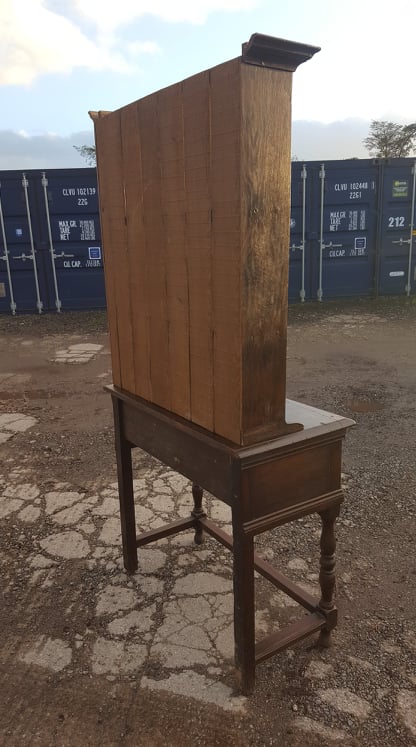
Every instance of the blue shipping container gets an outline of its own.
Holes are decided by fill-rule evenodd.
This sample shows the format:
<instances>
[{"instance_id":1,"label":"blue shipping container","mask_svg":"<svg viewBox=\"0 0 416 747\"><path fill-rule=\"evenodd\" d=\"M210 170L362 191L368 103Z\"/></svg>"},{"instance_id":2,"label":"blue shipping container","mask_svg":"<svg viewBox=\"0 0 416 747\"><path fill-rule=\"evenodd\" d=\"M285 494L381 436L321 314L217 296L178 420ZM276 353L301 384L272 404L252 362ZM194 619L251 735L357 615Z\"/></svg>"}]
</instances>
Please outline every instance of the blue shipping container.
<instances>
[{"instance_id":1,"label":"blue shipping container","mask_svg":"<svg viewBox=\"0 0 416 747\"><path fill-rule=\"evenodd\" d=\"M382 207L381 211L379 273L378 277L379 287L379 293L384 295L411 294L416 293L416 226L415 203L416 179L416 162L412 162L408 159L397 159L383 165L381 177L382 185Z\"/></svg>"},{"instance_id":2,"label":"blue shipping container","mask_svg":"<svg viewBox=\"0 0 416 747\"><path fill-rule=\"evenodd\" d=\"M378 184L378 168L376 162L369 160L353 160L322 163L311 162L300 165L292 164L292 206L289 298L295 300L332 298L374 295L375 284ZM303 288L301 282L302 276L299 267L303 262L305 281ZM301 228L298 224L300 213L302 213Z\"/></svg>"},{"instance_id":3,"label":"blue shipping container","mask_svg":"<svg viewBox=\"0 0 416 747\"><path fill-rule=\"evenodd\" d=\"M0 222L0 311L37 311L105 308L105 296L98 203L96 169L74 169L70 170L29 171L24 174L17 172L0 172Z\"/></svg>"},{"instance_id":4,"label":"blue shipping container","mask_svg":"<svg viewBox=\"0 0 416 747\"><path fill-rule=\"evenodd\" d=\"M412 294L416 292L415 160L411 159L371 160L353 160L345 161L292 163L290 247L289 252L289 298L290 302L383 294ZM33 312L106 308L96 169L88 168L26 172L0 171L0 312Z\"/></svg>"}]
</instances>

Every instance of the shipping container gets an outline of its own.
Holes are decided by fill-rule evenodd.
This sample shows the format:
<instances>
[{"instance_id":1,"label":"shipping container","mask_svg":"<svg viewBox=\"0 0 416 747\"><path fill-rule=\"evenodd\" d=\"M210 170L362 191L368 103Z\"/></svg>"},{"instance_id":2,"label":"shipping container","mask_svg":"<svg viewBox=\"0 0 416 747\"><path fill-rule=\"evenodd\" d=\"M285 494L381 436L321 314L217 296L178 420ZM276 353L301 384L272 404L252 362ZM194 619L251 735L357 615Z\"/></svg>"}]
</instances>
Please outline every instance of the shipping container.
<instances>
[{"instance_id":1,"label":"shipping container","mask_svg":"<svg viewBox=\"0 0 416 747\"><path fill-rule=\"evenodd\" d=\"M44 264L39 253L40 242L39 233L39 224L36 195L36 184L31 174L12 172L3 172L0 176L0 221L1 225L0 242L0 310L15 313L17 309L21 311L37 311L41 313L47 303L47 281Z\"/></svg>"},{"instance_id":2,"label":"shipping container","mask_svg":"<svg viewBox=\"0 0 416 747\"><path fill-rule=\"evenodd\" d=\"M290 243L289 250L289 302L383 295L408 295L416 293L415 159L361 160L292 162ZM96 172L94 168L0 172L0 312L11 313L60 311L82 309L102 309L106 306Z\"/></svg>"},{"instance_id":3,"label":"shipping container","mask_svg":"<svg viewBox=\"0 0 416 747\"><path fill-rule=\"evenodd\" d=\"M352 160L348 161L312 162L292 165L292 205L289 298L320 300L344 297L374 295L377 239L378 165L374 160Z\"/></svg>"},{"instance_id":4,"label":"shipping container","mask_svg":"<svg viewBox=\"0 0 416 747\"><path fill-rule=\"evenodd\" d=\"M105 298L96 173L95 169L73 169L69 170L29 171L24 173L14 171L0 172L0 220L1 224L0 243L0 311L19 312L105 308Z\"/></svg>"},{"instance_id":5,"label":"shipping container","mask_svg":"<svg viewBox=\"0 0 416 747\"><path fill-rule=\"evenodd\" d=\"M398 159L386 163L382 165L380 181L382 186L382 204L380 214L380 242L378 285L378 292L383 295L391 295L414 294L416 290L416 254L415 245L416 241L415 208L416 174L416 162L409 159Z\"/></svg>"},{"instance_id":6,"label":"shipping container","mask_svg":"<svg viewBox=\"0 0 416 747\"><path fill-rule=\"evenodd\" d=\"M98 193L96 173L95 169L80 169L82 170L52 171L42 174L41 181L42 191L40 211L41 219L41 248L50 255L49 270L49 287L54 298L49 300L49 308L78 309L93 309L105 307L105 297L100 226L98 210Z\"/></svg>"}]
</instances>

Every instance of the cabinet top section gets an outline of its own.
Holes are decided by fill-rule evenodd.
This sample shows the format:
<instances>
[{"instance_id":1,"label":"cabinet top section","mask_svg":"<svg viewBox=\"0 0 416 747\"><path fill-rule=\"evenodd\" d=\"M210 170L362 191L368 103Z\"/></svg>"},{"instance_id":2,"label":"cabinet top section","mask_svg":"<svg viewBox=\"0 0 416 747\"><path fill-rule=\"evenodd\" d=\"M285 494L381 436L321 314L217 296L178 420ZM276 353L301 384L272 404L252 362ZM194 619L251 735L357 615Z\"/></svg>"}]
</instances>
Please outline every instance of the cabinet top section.
<instances>
[{"instance_id":1,"label":"cabinet top section","mask_svg":"<svg viewBox=\"0 0 416 747\"><path fill-rule=\"evenodd\" d=\"M244 55L238 57L147 96L107 115L94 113L100 206L114 386L166 410L238 445L249 445L302 429L301 423L285 423L287 294L290 203L291 70L312 55L312 48L256 35L247 44Z\"/></svg>"},{"instance_id":2,"label":"cabinet top section","mask_svg":"<svg viewBox=\"0 0 416 747\"><path fill-rule=\"evenodd\" d=\"M312 58L315 53L320 51L319 47L311 46L257 33L253 33L250 40L242 45L242 59L245 63L294 72L299 65Z\"/></svg>"},{"instance_id":3,"label":"cabinet top section","mask_svg":"<svg viewBox=\"0 0 416 747\"><path fill-rule=\"evenodd\" d=\"M312 58L315 53L320 51L319 47L303 44L258 33L253 33L248 42L242 43L242 55L235 61L240 61L247 64L289 72L295 71L299 65ZM93 122L111 113L110 111L88 111Z\"/></svg>"}]
</instances>

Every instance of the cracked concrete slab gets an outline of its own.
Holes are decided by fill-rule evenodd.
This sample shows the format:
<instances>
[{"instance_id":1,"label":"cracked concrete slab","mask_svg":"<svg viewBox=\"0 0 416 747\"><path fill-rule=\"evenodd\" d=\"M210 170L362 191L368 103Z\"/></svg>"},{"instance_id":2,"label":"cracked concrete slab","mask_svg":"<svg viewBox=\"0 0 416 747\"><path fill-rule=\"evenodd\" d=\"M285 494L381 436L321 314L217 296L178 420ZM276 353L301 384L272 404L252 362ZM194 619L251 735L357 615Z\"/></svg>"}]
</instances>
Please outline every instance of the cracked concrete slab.
<instances>
[{"instance_id":1,"label":"cracked concrete slab","mask_svg":"<svg viewBox=\"0 0 416 747\"><path fill-rule=\"evenodd\" d=\"M4 518L16 512L24 505L24 501L20 500L16 498L10 498L6 496L0 496L0 518Z\"/></svg>"},{"instance_id":2,"label":"cracked concrete slab","mask_svg":"<svg viewBox=\"0 0 416 747\"><path fill-rule=\"evenodd\" d=\"M103 349L103 346L91 343L81 343L72 345L67 348L55 351L54 362L61 363L81 364L88 362Z\"/></svg>"},{"instance_id":3,"label":"cracked concrete slab","mask_svg":"<svg viewBox=\"0 0 416 747\"><path fill-rule=\"evenodd\" d=\"M134 643L126 643L122 641L115 641L102 638L98 638L94 644L92 653L91 662L92 672L97 675L107 674L116 675L137 673L139 669L143 664L147 654L147 650L145 646Z\"/></svg>"},{"instance_id":4,"label":"cracked concrete slab","mask_svg":"<svg viewBox=\"0 0 416 747\"><path fill-rule=\"evenodd\" d=\"M224 673L233 668L234 646L232 576L230 556L222 550L214 549L209 538L204 545L195 547L193 531L185 532L139 550L139 569L131 576L122 572L120 523L117 483L92 487L94 492L76 490L68 483L55 483L55 489L46 491L30 480L30 470L16 466L3 480L0 498L0 518L17 520L24 526L43 526L49 530L34 543L35 550L28 564L31 569L30 584L52 591L59 583L62 564L81 563L90 573L101 567L109 582L94 589L94 619L98 622L97 629L80 630L72 641L52 637L45 632L33 643L26 645L20 656L21 663L55 672L65 672L82 650L85 670L110 681L121 677L132 678L142 688L185 696L234 712L245 712L246 699L234 697L231 688L224 683ZM192 505L189 481L160 470L156 478L149 469L135 484L137 525L146 529L190 512ZM322 685L315 695L326 707L364 725L371 718L372 704L348 688L322 687L334 677L335 666L316 655L305 669L305 677ZM256 610L256 631L259 636L279 628L279 615L298 605L272 586L268 592L267 605ZM299 714L294 722L297 731L314 734L330 742L343 742L349 736L347 731L332 729L311 717ZM317 573L312 573L308 559L294 555L287 560L288 569L300 578L298 583L312 593L317 593ZM410 687L397 692L396 706L398 717L410 733L414 735L414 694ZM230 523L230 511L217 501L207 502L208 516L224 526ZM378 672L369 661L350 656L348 660L353 670ZM409 651L415 651L415 637L409 630L402 638ZM386 639L383 644L386 651L400 649L399 644ZM263 546L261 555L273 561L273 551ZM155 679L148 673L157 662L158 675ZM388 696L388 690L379 688L380 697Z\"/></svg>"},{"instance_id":5,"label":"cracked concrete slab","mask_svg":"<svg viewBox=\"0 0 416 747\"><path fill-rule=\"evenodd\" d=\"M397 703L400 716L411 734L416 737L416 691L404 689L399 692L397 696Z\"/></svg>"},{"instance_id":6,"label":"cracked concrete slab","mask_svg":"<svg viewBox=\"0 0 416 747\"><path fill-rule=\"evenodd\" d=\"M26 431L37 423L37 421L34 417L19 413L2 413L0 416L0 434L4 441L11 437L17 433L22 433Z\"/></svg>"},{"instance_id":7,"label":"cracked concrete slab","mask_svg":"<svg viewBox=\"0 0 416 747\"><path fill-rule=\"evenodd\" d=\"M27 523L32 523L36 521L40 517L41 513L41 507L33 505L28 505L19 512L18 517L21 520Z\"/></svg>"},{"instance_id":8,"label":"cracked concrete slab","mask_svg":"<svg viewBox=\"0 0 416 747\"><path fill-rule=\"evenodd\" d=\"M118 586L110 585L100 592L96 607L96 613L98 616L114 614L124 610L133 608L137 604L138 600L137 592L133 589L126 589Z\"/></svg>"},{"instance_id":9,"label":"cracked concrete slab","mask_svg":"<svg viewBox=\"0 0 416 747\"><path fill-rule=\"evenodd\" d=\"M67 559L85 558L90 553L90 547L88 542L78 531L67 531L57 534L53 534L40 541L40 546L49 554L60 558Z\"/></svg>"},{"instance_id":10,"label":"cracked concrete slab","mask_svg":"<svg viewBox=\"0 0 416 747\"><path fill-rule=\"evenodd\" d=\"M330 676L333 671L333 666L326 662L319 660L312 660L309 664L305 672L305 675L314 679L327 680Z\"/></svg>"},{"instance_id":11,"label":"cracked concrete slab","mask_svg":"<svg viewBox=\"0 0 416 747\"><path fill-rule=\"evenodd\" d=\"M121 534L120 523L119 519L115 517L111 517L106 520L103 525L101 532L99 536L99 541L106 545L115 545L119 546L121 539Z\"/></svg>"},{"instance_id":12,"label":"cracked concrete slab","mask_svg":"<svg viewBox=\"0 0 416 747\"><path fill-rule=\"evenodd\" d=\"M240 712L244 710L246 703L246 698L240 696L232 697L232 690L221 683L213 682L207 678L191 670L176 674L172 674L165 680L153 680L147 677L143 677L142 682L143 687L153 690L162 690L191 697L198 691L200 701L209 704L216 705L227 711Z\"/></svg>"},{"instance_id":13,"label":"cracked concrete slab","mask_svg":"<svg viewBox=\"0 0 416 747\"><path fill-rule=\"evenodd\" d=\"M371 710L371 706L369 702L346 688L333 688L325 690L320 690L319 695L324 702L347 714L354 716L360 720L364 720L368 718Z\"/></svg>"},{"instance_id":14,"label":"cracked concrete slab","mask_svg":"<svg viewBox=\"0 0 416 747\"><path fill-rule=\"evenodd\" d=\"M6 498L17 498L24 501L32 501L38 497L40 493L38 486L30 483L18 483L16 484L7 486L3 493Z\"/></svg>"},{"instance_id":15,"label":"cracked concrete slab","mask_svg":"<svg viewBox=\"0 0 416 747\"><path fill-rule=\"evenodd\" d=\"M53 491L45 493L45 514L50 515L60 510L63 510L82 500L84 494L74 491Z\"/></svg>"},{"instance_id":16,"label":"cracked concrete slab","mask_svg":"<svg viewBox=\"0 0 416 747\"><path fill-rule=\"evenodd\" d=\"M307 717L300 717L295 719L294 726L306 734L314 734L326 740L330 743L335 742L339 742L344 743L348 739L348 735L345 731L331 727L328 727L319 722Z\"/></svg>"},{"instance_id":17,"label":"cracked concrete slab","mask_svg":"<svg viewBox=\"0 0 416 747\"><path fill-rule=\"evenodd\" d=\"M176 595L187 595L192 594L202 596L205 594L228 592L232 589L232 583L231 579L227 579L212 573L206 572L198 572L184 576L176 581L173 590Z\"/></svg>"},{"instance_id":18,"label":"cracked concrete slab","mask_svg":"<svg viewBox=\"0 0 416 747\"><path fill-rule=\"evenodd\" d=\"M212 551L203 547L196 548L192 530L139 551L139 571L129 579L123 572L112 575L111 582L96 592L95 613L98 619L106 620L107 635L96 638L92 645L90 664L93 675L103 674L110 677L139 671L147 659L160 662L166 673L167 692L171 686L170 674L186 667L192 673L194 667L205 666L208 677L194 681L203 684L205 701L220 704L222 698L227 709L231 690L218 682L224 662L231 663L234 651L233 626L233 600L231 575L223 576L223 567L214 565L214 572L203 570L200 564L212 562ZM92 495L74 490L66 483L56 484L56 489L41 493L38 487L29 482L19 482L24 474L18 469L15 474L16 483L5 487L8 508L24 514L19 518L26 523L37 523L44 517L57 528L40 539L38 545L42 552L34 555L31 564L33 570L31 583L53 588L62 562L108 563L109 568L118 566L111 559L119 556L121 542L117 483L111 483ZM179 492L189 488L189 482L169 472L155 479L143 478L135 481L137 495L137 522L144 528L162 524L174 514L190 510L193 500ZM42 639L26 657L25 662L42 660L44 666L48 668L51 654L59 645ZM173 551L178 561L168 577L172 592L166 597L165 581L157 576L163 572ZM185 688L190 676L179 671L178 686ZM70 647L56 660L68 663ZM217 520L227 522L229 512L217 513ZM85 644L78 638L73 645L73 651ZM151 493L154 486L159 492Z\"/></svg>"},{"instance_id":19,"label":"cracked concrete slab","mask_svg":"<svg viewBox=\"0 0 416 747\"><path fill-rule=\"evenodd\" d=\"M52 514L51 518L54 523L64 526L67 525L79 524L79 523L85 512L88 508L82 503L77 503L72 506L54 513Z\"/></svg>"},{"instance_id":20,"label":"cracked concrete slab","mask_svg":"<svg viewBox=\"0 0 416 747\"><path fill-rule=\"evenodd\" d=\"M108 624L108 632L113 635L118 636L126 636L131 630L139 632L148 632L152 625L153 617L156 612L156 604L152 604L147 607L140 607L140 610L135 610L126 614L124 617L120 617L113 620Z\"/></svg>"},{"instance_id":21,"label":"cracked concrete slab","mask_svg":"<svg viewBox=\"0 0 416 747\"><path fill-rule=\"evenodd\" d=\"M34 644L28 648L26 652L19 655L20 660L25 663L31 665L35 665L56 672L60 672L70 665L72 658L72 651L70 645L65 641L61 639L55 639L45 636L40 636Z\"/></svg>"}]
</instances>

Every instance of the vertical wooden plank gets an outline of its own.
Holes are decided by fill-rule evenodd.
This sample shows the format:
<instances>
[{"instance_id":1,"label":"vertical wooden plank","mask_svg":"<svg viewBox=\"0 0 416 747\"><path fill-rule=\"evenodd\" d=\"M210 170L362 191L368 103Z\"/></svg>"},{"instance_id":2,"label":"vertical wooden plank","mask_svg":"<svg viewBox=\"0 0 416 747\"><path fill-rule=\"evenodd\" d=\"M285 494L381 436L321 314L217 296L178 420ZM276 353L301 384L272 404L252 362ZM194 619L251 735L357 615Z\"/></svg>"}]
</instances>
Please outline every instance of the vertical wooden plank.
<instances>
[{"instance_id":1,"label":"vertical wooden plank","mask_svg":"<svg viewBox=\"0 0 416 747\"><path fill-rule=\"evenodd\" d=\"M189 284L189 308L191 415L192 421L212 431L214 427L213 340L212 289L211 207L210 178L211 139L210 134L210 88L209 73L206 72L184 81L182 85L183 105L186 206L186 241Z\"/></svg>"},{"instance_id":2,"label":"vertical wooden plank","mask_svg":"<svg viewBox=\"0 0 416 747\"><path fill-rule=\"evenodd\" d=\"M149 310L146 246L142 184L141 145L137 103L133 103L121 110L121 132L124 180L127 241L127 259L131 300L131 318L133 345L134 373L134 386L133 393L151 401L152 397L150 373Z\"/></svg>"},{"instance_id":3,"label":"vertical wooden plank","mask_svg":"<svg viewBox=\"0 0 416 747\"><path fill-rule=\"evenodd\" d=\"M241 358L241 275L240 222L240 134L241 112L240 89L240 60L233 60L210 71L211 91L211 157L210 180L212 199L212 267L213 289L213 326L214 330L213 353L214 375L214 432L240 444L241 432L241 399L242 381Z\"/></svg>"},{"instance_id":4,"label":"vertical wooden plank","mask_svg":"<svg viewBox=\"0 0 416 747\"><path fill-rule=\"evenodd\" d=\"M130 392L134 391L133 341L131 327L131 315L127 239L125 220L124 187L122 168L122 155L120 117L120 111L109 114L96 121L97 151L100 180L100 201L103 231L103 240L104 260L106 264L107 299L109 303L109 323L113 365L114 384Z\"/></svg>"},{"instance_id":5,"label":"vertical wooden plank","mask_svg":"<svg viewBox=\"0 0 416 747\"><path fill-rule=\"evenodd\" d=\"M102 238L103 260L105 271L106 302L111 354L113 383L117 386L121 386L120 361L118 341L117 321L115 299L115 286L116 280L114 268L112 264L112 254L110 248L110 233L107 221L108 204L106 189L108 178L111 174L108 167L108 161L105 157L105 139L107 129L98 113L94 120L95 139L97 163L97 171L99 191L100 217Z\"/></svg>"},{"instance_id":6,"label":"vertical wooden plank","mask_svg":"<svg viewBox=\"0 0 416 747\"><path fill-rule=\"evenodd\" d=\"M290 211L290 147L291 125L291 73L242 64L242 151L241 155L242 181L242 242L244 273L243 296L244 321L243 326L243 419L244 442L259 440L285 432L286 348L289 229Z\"/></svg>"},{"instance_id":7,"label":"vertical wooden plank","mask_svg":"<svg viewBox=\"0 0 416 747\"><path fill-rule=\"evenodd\" d=\"M146 246L149 340L149 359L152 402L166 409L171 409L170 379L175 374L169 370L169 351L168 347L169 331L166 284L165 236L162 221L161 170L160 151L160 122L158 112L158 97L154 94L138 101L138 114L141 139L143 210Z\"/></svg>"},{"instance_id":8,"label":"vertical wooden plank","mask_svg":"<svg viewBox=\"0 0 416 747\"><path fill-rule=\"evenodd\" d=\"M164 250L166 273L166 295L168 366L165 375L170 385L170 407L172 411L187 419L191 419L189 332L189 294L186 252L185 225L186 218L185 211L184 136L181 85L177 84L161 91L158 95L158 109L160 140L159 147L161 170L161 220L165 243Z\"/></svg>"}]
</instances>

